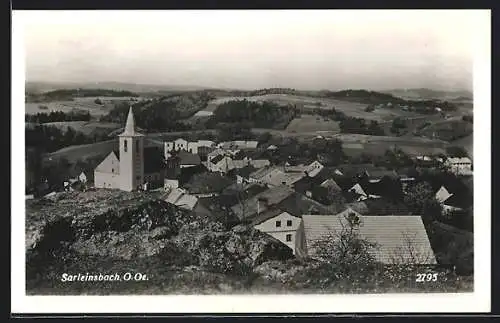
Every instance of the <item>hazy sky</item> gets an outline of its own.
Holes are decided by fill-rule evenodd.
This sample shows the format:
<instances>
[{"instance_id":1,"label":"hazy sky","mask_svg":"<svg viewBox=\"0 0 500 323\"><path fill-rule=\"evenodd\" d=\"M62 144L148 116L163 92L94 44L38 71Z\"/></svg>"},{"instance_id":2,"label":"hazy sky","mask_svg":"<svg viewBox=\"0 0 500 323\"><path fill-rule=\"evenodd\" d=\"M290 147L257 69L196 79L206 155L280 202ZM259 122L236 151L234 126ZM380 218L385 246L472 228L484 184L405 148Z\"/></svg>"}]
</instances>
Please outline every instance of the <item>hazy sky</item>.
<instances>
[{"instance_id":1,"label":"hazy sky","mask_svg":"<svg viewBox=\"0 0 500 323\"><path fill-rule=\"evenodd\" d=\"M477 22L475 12L466 10L446 11L389 10L353 11L298 11L290 10L268 11L90 11L58 12L42 11L14 13L14 28L20 18L24 33L27 81L70 81L83 82L106 81L174 85L194 85L235 88L290 87L300 89L328 89L357 88L382 89L406 87L472 88L473 41Z\"/></svg>"}]
</instances>

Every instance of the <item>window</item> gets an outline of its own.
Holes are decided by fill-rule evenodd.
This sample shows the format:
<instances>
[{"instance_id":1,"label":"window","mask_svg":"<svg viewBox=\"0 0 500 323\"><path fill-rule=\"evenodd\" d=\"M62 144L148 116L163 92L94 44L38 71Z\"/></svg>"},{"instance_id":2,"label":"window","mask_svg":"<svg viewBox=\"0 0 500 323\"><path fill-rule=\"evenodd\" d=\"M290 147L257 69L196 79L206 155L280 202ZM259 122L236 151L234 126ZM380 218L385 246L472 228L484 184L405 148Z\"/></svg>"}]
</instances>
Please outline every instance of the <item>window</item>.
<instances>
[{"instance_id":1,"label":"window","mask_svg":"<svg viewBox=\"0 0 500 323\"><path fill-rule=\"evenodd\" d=\"M112 168L112 173L114 173L114 168Z\"/></svg>"},{"instance_id":2,"label":"window","mask_svg":"<svg viewBox=\"0 0 500 323\"><path fill-rule=\"evenodd\" d=\"M291 234L287 234L286 236L286 240L287 242L291 242L292 240L292 235Z\"/></svg>"},{"instance_id":3,"label":"window","mask_svg":"<svg viewBox=\"0 0 500 323\"><path fill-rule=\"evenodd\" d=\"M276 227L281 227L281 221L276 221Z\"/></svg>"},{"instance_id":4,"label":"window","mask_svg":"<svg viewBox=\"0 0 500 323\"><path fill-rule=\"evenodd\" d=\"M287 220L287 226L292 226L292 220Z\"/></svg>"},{"instance_id":5,"label":"window","mask_svg":"<svg viewBox=\"0 0 500 323\"><path fill-rule=\"evenodd\" d=\"M136 141L136 150L138 154L140 151L140 142L138 141Z\"/></svg>"},{"instance_id":6,"label":"window","mask_svg":"<svg viewBox=\"0 0 500 323\"><path fill-rule=\"evenodd\" d=\"M124 139L124 152L127 152L127 144L128 144L126 139L125 141Z\"/></svg>"}]
</instances>

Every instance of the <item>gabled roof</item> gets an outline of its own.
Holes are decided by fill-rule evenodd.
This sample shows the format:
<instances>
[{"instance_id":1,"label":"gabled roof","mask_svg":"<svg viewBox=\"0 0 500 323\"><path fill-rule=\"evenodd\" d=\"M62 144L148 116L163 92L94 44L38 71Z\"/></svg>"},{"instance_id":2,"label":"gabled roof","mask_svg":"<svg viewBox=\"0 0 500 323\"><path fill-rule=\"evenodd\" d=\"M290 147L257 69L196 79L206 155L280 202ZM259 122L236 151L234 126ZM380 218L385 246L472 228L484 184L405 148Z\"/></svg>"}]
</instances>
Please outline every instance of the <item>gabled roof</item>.
<instances>
[{"instance_id":1,"label":"gabled roof","mask_svg":"<svg viewBox=\"0 0 500 323\"><path fill-rule=\"evenodd\" d=\"M240 220L253 217L257 212L257 202L261 201L259 205L260 212L264 212L271 207L279 203L294 193L295 192L286 186L280 186L268 189L244 201L243 205L238 204L232 207L231 209Z\"/></svg>"},{"instance_id":2,"label":"gabled roof","mask_svg":"<svg viewBox=\"0 0 500 323\"><path fill-rule=\"evenodd\" d=\"M361 222L358 233L360 238L376 244L376 246L370 252L376 261L387 264L436 264L436 260L427 235L421 216L364 216L360 217ZM337 238L348 226L347 221L343 216L327 215L303 215L304 232L307 251L308 254L314 256L315 253L314 242L332 235Z\"/></svg>"},{"instance_id":3,"label":"gabled roof","mask_svg":"<svg viewBox=\"0 0 500 323\"><path fill-rule=\"evenodd\" d=\"M249 175L249 177L255 179L259 180L263 178L265 176L277 169L280 167L274 166L270 167L267 167L258 169L254 172Z\"/></svg>"},{"instance_id":4,"label":"gabled roof","mask_svg":"<svg viewBox=\"0 0 500 323\"><path fill-rule=\"evenodd\" d=\"M394 170L390 170L379 168L377 169L373 169L368 171L368 176L371 178L375 178L380 179L384 177L395 178L399 177L398 176L397 174Z\"/></svg>"},{"instance_id":5,"label":"gabled roof","mask_svg":"<svg viewBox=\"0 0 500 323\"><path fill-rule=\"evenodd\" d=\"M223 154L219 154L221 155L218 155L214 157L211 160L210 158L210 162L213 164L216 164L220 162L223 158L224 159L225 156Z\"/></svg>"},{"instance_id":6,"label":"gabled roof","mask_svg":"<svg viewBox=\"0 0 500 323\"><path fill-rule=\"evenodd\" d=\"M96 167L95 171L105 173L111 173L113 169L115 174L119 174L119 159L114 151L113 151L108 154L108 156Z\"/></svg>"},{"instance_id":7,"label":"gabled roof","mask_svg":"<svg viewBox=\"0 0 500 323\"><path fill-rule=\"evenodd\" d=\"M251 225L254 226L259 224L269 219L271 219L283 213L288 213L278 208L273 208L268 210L267 211L262 213L256 217L252 220Z\"/></svg>"},{"instance_id":8,"label":"gabled roof","mask_svg":"<svg viewBox=\"0 0 500 323\"><path fill-rule=\"evenodd\" d=\"M201 164L201 161L199 156L195 154L190 153L185 151L180 151L177 155L180 159L180 164L183 165L197 165Z\"/></svg>"}]
</instances>

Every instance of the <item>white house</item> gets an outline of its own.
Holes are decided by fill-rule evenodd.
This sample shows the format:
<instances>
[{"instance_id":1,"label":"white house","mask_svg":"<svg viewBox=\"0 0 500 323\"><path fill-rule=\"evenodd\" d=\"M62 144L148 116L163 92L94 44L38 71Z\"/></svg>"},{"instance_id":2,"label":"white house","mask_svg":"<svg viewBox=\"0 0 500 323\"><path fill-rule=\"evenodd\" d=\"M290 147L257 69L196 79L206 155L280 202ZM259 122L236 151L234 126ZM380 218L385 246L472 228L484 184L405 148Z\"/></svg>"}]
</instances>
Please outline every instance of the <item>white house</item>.
<instances>
[{"instance_id":1,"label":"white house","mask_svg":"<svg viewBox=\"0 0 500 323\"><path fill-rule=\"evenodd\" d=\"M309 177L315 177L324 167L320 162L316 161L305 167L304 171L306 172Z\"/></svg>"},{"instance_id":2,"label":"white house","mask_svg":"<svg viewBox=\"0 0 500 323\"><path fill-rule=\"evenodd\" d=\"M252 226L259 231L266 233L279 240L290 248L295 254L295 247L297 230L302 220L300 217L293 216L287 212L278 209L274 209L266 212L257 217L252 223Z\"/></svg>"},{"instance_id":3,"label":"white house","mask_svg":"<svg viewBox=\"0 0 500 323\"><path fill-rule=\"evenodd\" d=\"M87 177L84 172L81 172L79 176L78 177L79 181L83 183L86 183L87 181Z\"/></svg>"},{"instance_id":4,"label":"white house","mask_svg":"<svg viewBox=\"0 0 500 323\"><path fill-rule=\"evenodd\" d=\"M435 196L436 200L440 203L442 203L452 196L453 194L448 191L444 186L441 186L439 190L436 192Z\"/></svg>"},{"instance_id":5,"label":"white house","mask_svg":"<svg viewBox=\"0 0 500 323\"><path fill-rule=\"evenodd\" d=\"M467 157L460 157L462 158L454 157L450 157L448 158L447 158L444 164L451 172L457 175L472 175L472 161Z\"/></svg>"}]
</instances>

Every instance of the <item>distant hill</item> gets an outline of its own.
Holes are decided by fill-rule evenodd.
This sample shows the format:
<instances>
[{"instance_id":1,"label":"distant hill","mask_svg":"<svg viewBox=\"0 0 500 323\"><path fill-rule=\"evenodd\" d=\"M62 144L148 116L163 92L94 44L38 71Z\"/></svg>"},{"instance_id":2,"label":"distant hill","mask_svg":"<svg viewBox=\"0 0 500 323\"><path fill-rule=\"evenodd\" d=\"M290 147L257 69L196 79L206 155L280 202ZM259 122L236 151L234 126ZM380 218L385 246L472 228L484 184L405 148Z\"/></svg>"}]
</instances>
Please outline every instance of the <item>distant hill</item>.
<instances>
[{"instance_id":1,"label":"distant hill","mask_svg":"<svg viewBox=\"0 0 500 323\"><path fill-rule=\"evenodd\" d=\"M463 101L472 100L473 94L472 92L464 90L447 91L445 90L436 90L425 88L416 88L412 89L394 89L382 91L381 92L389 94L406 99L422 99L426 100L430 99L449 100L458 100Z\"/></svg>"},{"instance_id":2,"label":"distant hill","mask_svg":"<svg viewBox=\"0 0 500 323\"><path fill-rule=\"evenodd\" d=\"M28 81L25 86L27 92L32 92L36 93L67 89L74 89L78 88L83 89L102 89L122 91L128 91L136 93L165 92L180 91L196 91L206 89L208 87L187 85L163 85L139 84L120 82L50 82Z\"/></svg>"}]
</instances>

